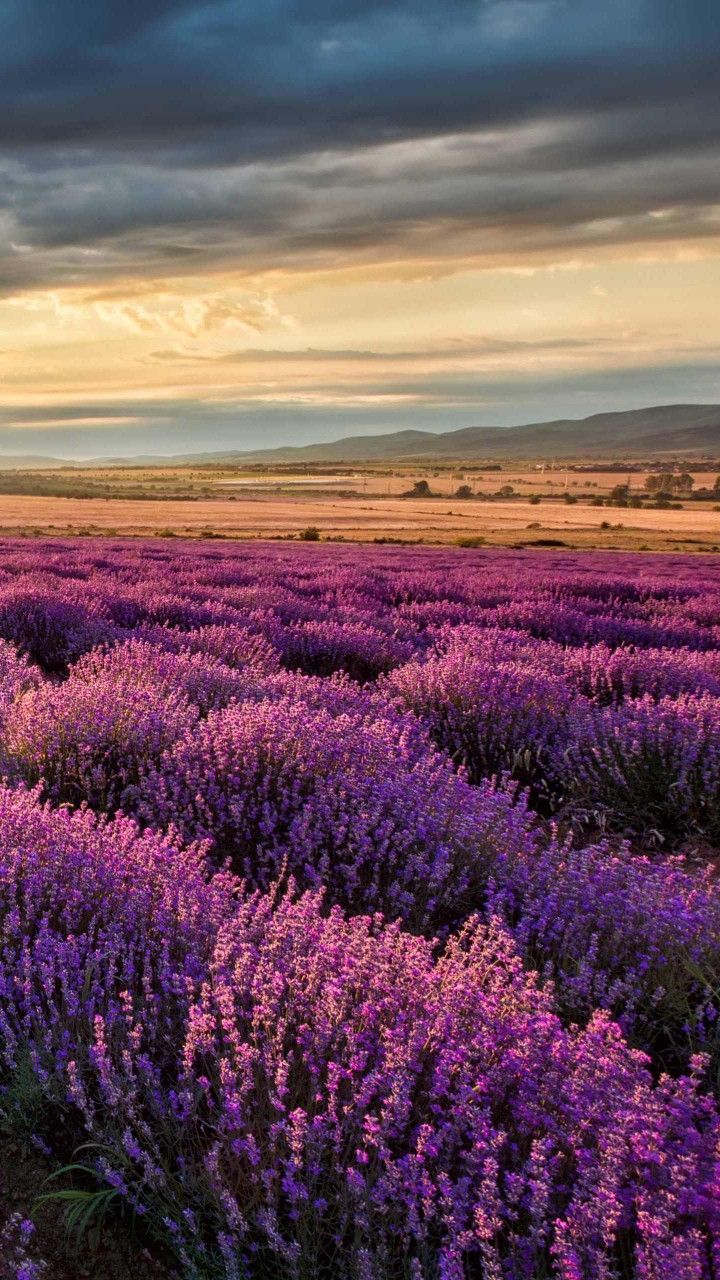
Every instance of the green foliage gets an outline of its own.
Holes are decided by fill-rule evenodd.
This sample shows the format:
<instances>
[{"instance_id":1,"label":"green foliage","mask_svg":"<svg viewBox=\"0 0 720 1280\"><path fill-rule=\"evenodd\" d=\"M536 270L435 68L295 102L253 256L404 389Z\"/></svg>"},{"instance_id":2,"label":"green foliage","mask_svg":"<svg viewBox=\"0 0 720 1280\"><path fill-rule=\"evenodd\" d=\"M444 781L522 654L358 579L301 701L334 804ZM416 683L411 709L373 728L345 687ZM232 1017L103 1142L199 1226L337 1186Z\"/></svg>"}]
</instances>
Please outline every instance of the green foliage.
<instances>
[{"instance_id":1,"label":"green foliage","mask_svg":"<svg viewBox=\"0 0 720 1280\"><path fill-rule=\"evenodd\" d=\"M0 1096L0 1130L13 1138L27 1139L41 1128L46 1102L44 1089L31 1060L30 1055L28 1051L19 1053L16 1067L11 1077L4 1082Z\"/></svg>"},{"instance_id":2,"label":"green foliage","mask_svg":"<svg viewBox=\"0 0 720 1280\"><path fill-rule=\"evenodd\" d=\"M116 1188L100 1187L93 1191L69 1188L53 1191L38 1198L36 1205L51 1202L62 1203L64 1207L63 1216L67 1233L75 1237L79 1244L88 1235L97 1244L100 1231L110 1208L121 1201L120 1193ZM79 1165L69 1165L60 1169L48 1179L78 1171L82 1171L86 1175L93 1171L87 1167Z\"/></svg>"},{"instance_id":3,"label":"green foliage","mask_svg":"<svg viewBox=\"0 0 720 1280\"><path fill-rule=\"evenodd\" d=\"M645 486L649 493L666 496L676 493L690 494L694 484L694 479L688 472L684 471L677 473L667 471L665 472L653 472L646 477Z\"/></svg>"}]
</instances>

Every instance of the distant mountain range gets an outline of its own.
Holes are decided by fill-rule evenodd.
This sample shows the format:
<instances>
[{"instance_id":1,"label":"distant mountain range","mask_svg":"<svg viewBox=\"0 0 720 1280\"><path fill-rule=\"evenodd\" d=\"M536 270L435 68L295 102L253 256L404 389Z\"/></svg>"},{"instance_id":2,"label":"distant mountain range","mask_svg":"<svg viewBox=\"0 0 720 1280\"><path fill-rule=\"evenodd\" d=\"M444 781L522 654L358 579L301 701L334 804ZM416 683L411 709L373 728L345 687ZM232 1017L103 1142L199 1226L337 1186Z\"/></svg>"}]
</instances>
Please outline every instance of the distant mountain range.
<instances>
[{"instance_id":1,"label":"distant mountain range","mask_svg":"<svg viewBox=\"0 0 720 1280\"><path fill-rule=\"evenodd\" d=\"M512 427L474 427L445 432L406 430L382 435L349 437L326 443L248 451L239 450L198 453L84 459L81 463L37 455L0 456L0 469L29 469L65 466L94 466L250 463L346 463L380 461L484 460L515 459L549 460L558 458L611 457L707 454L720 457L720 405L659 405L643 409L596 414L583 419L564 419Z\"/></svg>"},{"instance_id":2,"label":"distant mountain range","mask_svg":"<svg viewBox=\"0 0 720 1280\"><path fill-rule=\"evenodd\" d=\"M452 460L578 457L591 454L604 456L638 454L645 456L657 453L720 453L720 405L669 405L637 410L597 414L581 420L566 419L511 427L473 427L442 433L408 430L380 436L361 436L345 438L331 443L258 451L244 455L246 461L277 461L340 462L400 459L404 460L445 459Z\"/></svg>"},{"instance_id":3,"label":"distant mountain range","mask_svg":"<svg viewBox=\"0 0 720 1280\"><path fill-rule=\"evenodd\" d=\"M52 468L77 465L87 465L87 463L77 464L61 458L35 454L0 454L0 470L30 470Z\"/></svg>"}]
</instances>

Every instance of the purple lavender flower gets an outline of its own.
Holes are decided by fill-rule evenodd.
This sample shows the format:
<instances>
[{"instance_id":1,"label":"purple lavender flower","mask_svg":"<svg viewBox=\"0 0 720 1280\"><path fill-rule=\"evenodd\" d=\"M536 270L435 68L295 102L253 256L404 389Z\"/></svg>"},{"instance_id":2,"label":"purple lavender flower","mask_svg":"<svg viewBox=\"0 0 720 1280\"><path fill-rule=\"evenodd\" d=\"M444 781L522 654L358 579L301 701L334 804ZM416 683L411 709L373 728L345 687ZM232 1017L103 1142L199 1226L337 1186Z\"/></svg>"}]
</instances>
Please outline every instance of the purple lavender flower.
<instances>
[{"instance_id":1,"label":"purple lavender flower","mask_svg":"<svg viewBox=\"0 0 720 1280\"><path fill-rule=\"evenodd\" d=\"M720 699L708 693L655 700L650 696L627 700L621 706L601 708L578 705L574 710L569 741L556 766L575 816L603 822L609 829L632 833L646 843L686 840L696 834L716 844L720 837Z\"/></svg>"},{"instance_id":2,"label":"purple lavender flower","mask_svg":"<svg viewBox=\"0 0 720 1280\"><path fill-rule=\"evenodd\" d=\"M175 829L187 840L210 841L216 861L229 860L233 870L250 884L265 887L287 871L304 886L327 887L332 901L357 911L382 911L390 918L401 917L415 927L446 928L480 905L485 884L499 850L533 845L528 816L511 789L473 788L454 772L446 759L423 745L411 723L378 713L371 719L350 709L334 714L301 701L240 703L210 716L171 746L144 778L136 811L146 822Z\"/></svg>"},{"instance_id":3,"label":"purple lavender flower","mask_svg":"<svg viewBox=\"0 0 720 1280\"><path fill-rule=\"evenodd\" d=\"M0 729L3 770L38 787L0 787L0 1110L12 1115L30 1079L39 1106L27 1120L35 1147L47 1155L85 1144L95 1175L165 1241L184 1273L235 1280L256 1274L423 1280L652 1280L715 1280L720 1262L718 1067L720 1060L720 893L715 866L720 830L720 568L712 558L408 549L183 543L0 540ZM0 1229L2 1264L29 1278L43 1273L28 1226L17 1216Z\"/></svg>"}]
</instances>

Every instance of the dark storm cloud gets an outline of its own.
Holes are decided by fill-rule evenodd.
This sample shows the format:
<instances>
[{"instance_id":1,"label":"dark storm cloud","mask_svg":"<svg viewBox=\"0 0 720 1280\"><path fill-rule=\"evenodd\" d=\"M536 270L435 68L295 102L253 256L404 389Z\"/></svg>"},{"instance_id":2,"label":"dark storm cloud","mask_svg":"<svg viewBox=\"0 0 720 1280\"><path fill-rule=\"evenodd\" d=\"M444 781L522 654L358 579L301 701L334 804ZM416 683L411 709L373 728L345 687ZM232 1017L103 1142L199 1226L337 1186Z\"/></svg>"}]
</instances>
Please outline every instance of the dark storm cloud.
<instances>
[{"instance_id":1,"label":"dark storm cloud","mask_svg":"<svg viewBox=\"0 0 720 1280\"><path fill-rule=\"evenodd\" d=\"M166 0L120 4L115 0L6 0L0 19L0 98L9 108L0 121L0 136L12 147L32 143L186 145L179 135L184 130L191 146L227 147L238 155L366 139L515 119L551 102L587 109L642 97L660 102L712 90L713 47L717 37L717 18L709 4L660 0L603 0L405 0L354 3L350 0L263 0L262 5L228 0L218 3Z\"/></svg>"},{"instance_id":2,"label":"dark storm cloud","mask_svg":"<svg viewBox=\"0 0 720 1280\"><path fill-rule=\"evenodd\" d=\"M720 18L715 0L357 0L218 0L6 0L0 8L0 294L43 284L80 284L127 274L148 275L198 270L208 265L302 262L350 251L368 256L388 245L420 249L457 239L470 253L494 252L499 224L526 249L716 234L706 210L720 199L720 96L717 91Z\"/></svg>"}]
</instances>

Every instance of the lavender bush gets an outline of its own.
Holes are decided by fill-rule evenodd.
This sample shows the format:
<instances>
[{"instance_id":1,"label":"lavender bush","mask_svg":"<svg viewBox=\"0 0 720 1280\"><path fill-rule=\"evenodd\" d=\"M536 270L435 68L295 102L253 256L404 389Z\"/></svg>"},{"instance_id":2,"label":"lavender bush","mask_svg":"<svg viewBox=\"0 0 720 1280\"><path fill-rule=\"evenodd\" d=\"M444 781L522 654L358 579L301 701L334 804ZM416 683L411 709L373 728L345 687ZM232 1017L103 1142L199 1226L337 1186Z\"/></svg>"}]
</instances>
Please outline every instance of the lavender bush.
<instances>
[{"instance_id":1,"label":"lavender bush","mask_svg":"<svg viewBox=\"0 0 720 1280\"><path fill-rule=\"evenodd\" d=\"M152 825L175 828L186 841L209 841L216 861L228 859L234 872L254 886L266 887L286 870L306 887L326 886L332 901L357 912L381 911L391 919L399 917L416 928L442 929L459 922L482 901L483 888L498 852L532 845L525 808L516 805L513 790L468 786L441 756L428 750L419 754L417 736L402 719L368 718L346 711L336 715L299 701L240 703L210 717L172 745L146 775L136 811Z\"/></svg>"},{"instance_id":2,"label":"lavender bush","mask_svg":"<svg viewBox=\"0 0 720 1280\"><path fill-rule=\"evenodd\" d=\"M312 896L296 903L255 900L220 932L208 980L190 1013L185 1068L203 1075L202 1107L218 1118L216 1139L204 1157L204 1168L226 1226L221 1243L262 1275L386 1277L491 1275L533 1278L552 1270L563 1276L618 1274L618 1241L623 1239L627 1272L650 1275L661 1265L682 1277L709 1275L709 1256L718 1243L713 1194L717 1116L688 1079L653 1088L644 1058L628 1050L615 1026L597 1014L584 1033L564 1031L548 1001L527 978L505 934L470 925L435 961L425 941L324 912Z\"/></svg>"},{"instance_id":3,"label":"lavender bush","mask_svg":"<svg viewBox=\"0 0 720 1280\"><path fill-rule=\"evenodd\" d=\"M2 931L0 1054L7 1080L29 1059L44 1100L40 1139L48 1146L61 1113L63 1140L92 1141L97 1173L168 1241L186 1275L378 1276L434 1277L484 1273L533 1278L550 1268L559 1274L602 1275L624 1258L621 1274L651 1274L662 1262L683 1280L705 1280L720 1239L715 1187L720 1126L714 1106L690 1079L653 1083L644 1057L628 1049L617 1027L597 1013L583 1032L565 1030L500 927L471 923L437 955L429 942L374 920L327 911L320 895L242 897L227 876L206 883L199 858L122 820L105 825L85 813L54 812L23 792L0 792L0 816L8 837L0 880Z\"/></svg>"},{"instance_id":4,"label":"lavender bush","mask_svg":"<svg viewBox=\"0 0 720 1280\"><path fill-rule=\"evenodd\" d=\"M42 580L35 589L13 584L0 586L0 637L10 642L24 655L49 673L64 673L69 663L98 644L115 636L112 621L92 613L77 594Z\"/></svg>"},{"instance_id":5,"label":"lavender bush","mask_svg":"<svg viewBox=\"0 0 720 1280\"><path fill-rule=\"evenodd\" d=\"M577 817L588 816L612 829L629 832L648 843L685 840L696 834L716 844L720 836L720 699L706 693L654 700L649 696L624 702L622 706L599 709L578 706L573 717L572 732L558 769Z\"/></svg>"},{"instance_id":6,"label":"lavender bush","mask_svg":"<svg viewBox=\"0 0 720 1280\"><path fill-rule=\"evenodd\" d=\"M485 903L485 912L503 917L528 964L553 983L556 1005L568 1022L585 1022L598 1007L610 1011L631 1038L665 1066L686 1065L693 1051L700 1049L712 1054L715 1084L720 1085L720 901L714 869L692 869L681 858L641 858L627 845L607 842L581 848L551 839L544 848L536 845L529 857L524 850L507 853L494 864L492 889Z\"/></svg>"},{"instance_id":7,"label":"lavender bush","mask_svg":"<svg viewBox=\"0 0 720 1280\"><path fill-rule=\"evenodd\" d=\"M96 1185L113 1189L149 1239L160 1238L184 1280L659 1280L716 1280L720 1270L720 1122L714 1095L720 1091L720 569L707 558L332 547L0 541L0 975L0 1124L63 1163L84 1143ZM29 1225L9 1218L6 1255L33 1275Z\"/></svg>"},{"instance_id":8,"label":"lavender bush","mask_svg":"<svg viewBox=\"0 0 720 1280\"><path fill-rule=\"evenodd\" d=\"M548 768L553 754L565 750L567 687L561 679L544 672L534 672L505 660L488 661L457 650L445 656L406 664L384 683L383 692L405 709L412 710L428 727L436 743L454 760L466 767L472 781L507 773L522 784L531 786L536 797L546 795L552 776Z\"/></svg>"},{"instance_id":9,"label":"lavender bush","mask_svg":"<svg viewBox=\"0 0 720 1280\"><path fill-rule=\"evenodd\" d=\"M85 679L86 672L73 673L62 685L45 684L15 700L8 713L5 728L5 749L11 763L32 786L40 782L52 800L74 804L86 803L108 813L123 805L132 807L139 783L154 758L159 757L166 746L195 723L198 713L181 690L126 677L127 673L112 669L93 672L92 679Z\"/></svg>"}]
</instances>

